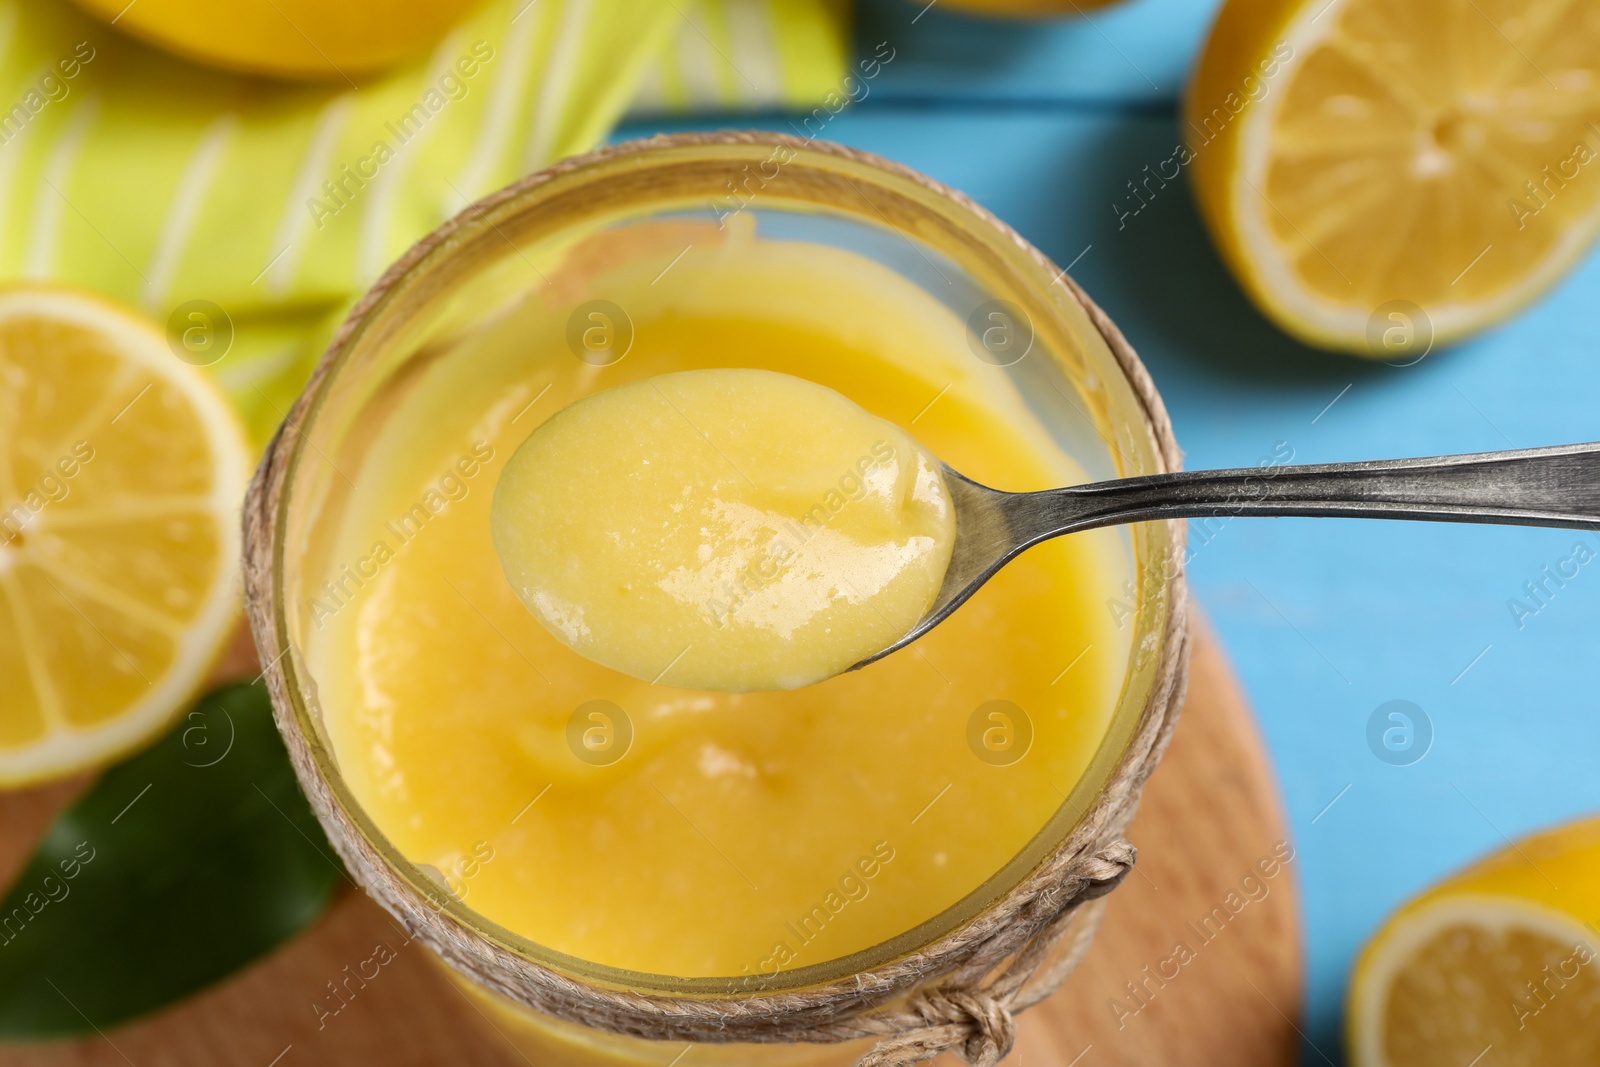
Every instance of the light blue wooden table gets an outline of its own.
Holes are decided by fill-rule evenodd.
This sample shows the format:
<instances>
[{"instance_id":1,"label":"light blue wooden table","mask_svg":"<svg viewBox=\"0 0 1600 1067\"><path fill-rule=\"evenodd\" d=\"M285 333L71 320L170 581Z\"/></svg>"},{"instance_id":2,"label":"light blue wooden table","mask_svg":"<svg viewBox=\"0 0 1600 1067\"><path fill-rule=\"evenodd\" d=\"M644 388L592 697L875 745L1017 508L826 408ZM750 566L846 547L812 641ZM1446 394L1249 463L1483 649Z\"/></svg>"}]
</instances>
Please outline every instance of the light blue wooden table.
<instances>
[{"instance_id":1,"label":"light blue wooden table","mask_svg":"<svg viewBox=\"0 0 1600 1067\"><path fill-rule=\"evenodd\" d=\"M908 164L975 196L1072 273L1122 327L1151 370L1173 415L1188 467L1254 465L1285 441L1298 462L1436 454L1600 439L1600 254L1591 256L1534 307L1497 329L1403 369L1317 352L1287 339L1250 307L1213 252L1181 179L1120 230L1112 205L1143 166L1167 158L1177 140L1176 105L1215 8L1211 0L1131 0L1081 21L1019 24L974 20L898 0L862 0L856 35L862 52L887 39L896 53L863 102L830 122L827 136ZM1600 557L1600 537L1575 532L1348 520L1232 520L1199 547L1190 569L1197 595L1224 639L1256 709L1279 775L1297 847L1308 955L1305 1063L1341 1062L1342 993L1355 953L1391 908L1431 881L1526 832L1600 809L1600 559L1582 566L1531 615L1512 612L1513 597L1535 607L1523 588L1584 544ZM1393 699L1415 702L1433 725L1432 748L1411 766L1384 763L1367 745L1368 718ZM784 115L699 123L788 129ZM669 126L633 124L618 133L628 138Z\"/></svg>"}]
</instances>

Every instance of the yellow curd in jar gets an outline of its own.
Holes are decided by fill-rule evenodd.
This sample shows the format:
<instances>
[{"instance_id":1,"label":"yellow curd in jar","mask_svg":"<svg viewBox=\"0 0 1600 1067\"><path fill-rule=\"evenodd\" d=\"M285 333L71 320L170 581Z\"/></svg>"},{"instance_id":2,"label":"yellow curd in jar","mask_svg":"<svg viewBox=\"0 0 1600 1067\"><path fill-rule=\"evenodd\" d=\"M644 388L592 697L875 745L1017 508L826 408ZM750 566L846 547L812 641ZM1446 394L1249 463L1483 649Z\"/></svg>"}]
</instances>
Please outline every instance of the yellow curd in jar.
<instances>
[{"instance_id":1,"label":"yellow curd in jar","mask_svg":"<svg viewBox=\"0 0 1600 1067\"><path fill-rule=\"evenodd\" d=\"M661 221L600 233L575 244L519 297L467 333L435 340L372 404L372 429L361 449L332 457L351 486L347 501L318 518L330 538L326 568L301 589L306 657L334 753L355 797L390 841L486 918L553 951L621 969L681 977L761 977L833 960L890 939L962 901L1020 851L1061 806L1102 742L1130 651L1107 604L1122 596L1123 558L1112 530L1058 539L1024 553L925 639L862 670L786 691L716 692L645 680L582 656L538 621L504 573L492 537L491 502L510 457L535 429L585 397L681 372L748 368L794 376L835 391L896 432L903 459L935 455L972 478L1008 490L1035 490L1084 480L1004 372L972 355L961 316L887 267L841 248L760 237L751 226ZM598 299L625 313L605 361L578 359L568 341L573 310Z\"/></svg>"}]
</instances>

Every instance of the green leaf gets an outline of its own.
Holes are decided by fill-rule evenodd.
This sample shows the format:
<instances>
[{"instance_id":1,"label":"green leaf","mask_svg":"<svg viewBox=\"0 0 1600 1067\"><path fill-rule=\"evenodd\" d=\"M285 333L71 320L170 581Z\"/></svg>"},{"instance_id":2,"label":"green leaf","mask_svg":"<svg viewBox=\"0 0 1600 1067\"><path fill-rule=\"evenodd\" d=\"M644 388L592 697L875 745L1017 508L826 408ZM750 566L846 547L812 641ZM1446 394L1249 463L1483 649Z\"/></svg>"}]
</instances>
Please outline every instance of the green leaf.
<instances>
[{"instance_id":1,"label":"green leaf","mask_svg":"<svg viewBox=\"0 0 1600 1067\"><path fill-rule=\"evenodd\" d=\"M344 874L299 789L273 721L267 692L259 685L234 685L207 694L157 745L108 770L73 806L61 814L0 904L0 1039L35 1039L92 1033L169 1004L247 965L305 927L323 911Z\"/></svg>"}]
</instances>

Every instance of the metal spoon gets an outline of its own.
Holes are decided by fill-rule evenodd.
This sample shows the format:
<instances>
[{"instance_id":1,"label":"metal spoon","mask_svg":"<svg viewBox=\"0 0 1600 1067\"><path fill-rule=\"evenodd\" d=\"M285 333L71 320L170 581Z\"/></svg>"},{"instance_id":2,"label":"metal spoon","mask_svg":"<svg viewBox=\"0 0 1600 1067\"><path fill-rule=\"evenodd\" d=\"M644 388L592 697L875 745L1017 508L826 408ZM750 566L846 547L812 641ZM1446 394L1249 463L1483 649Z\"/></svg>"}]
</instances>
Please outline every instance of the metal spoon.
<instances>
[{"instance_id":1,"label":"metal spoon","mask_svg":"<svg viewBox=\"0 0 1600 1067\"><path fill-rule=\"evenodd\" d=\"M1600 443L1572 445L1415 459L1183 472L1114 480L1037 492L1009 493L986 487L945 466L942 471L956 510L956 541L938 596L927 614L904 637L851 667L856 670L907 645L943 621L1007 563L1032 545L1072 532L1139 521L1236 515L1410 519L1600 529Z\"/></svg>"}]
</instances>

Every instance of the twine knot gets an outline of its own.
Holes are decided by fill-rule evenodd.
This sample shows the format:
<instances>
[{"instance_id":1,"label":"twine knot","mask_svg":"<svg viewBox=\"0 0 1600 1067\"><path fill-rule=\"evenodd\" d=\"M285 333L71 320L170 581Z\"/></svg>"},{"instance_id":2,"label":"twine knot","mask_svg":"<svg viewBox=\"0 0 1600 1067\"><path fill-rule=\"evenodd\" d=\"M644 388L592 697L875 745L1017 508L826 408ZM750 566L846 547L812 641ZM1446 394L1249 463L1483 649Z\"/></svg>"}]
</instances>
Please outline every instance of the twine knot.
<instances>
[{"instance_id":1,"label":"twine knot","mask_svg":"<svg viewBox=\"0 0 1600 1067\"><path fill-rule=\"evenodd\" d=\"M1069 900L1063 907L1058 898L1063 885L1049 887L1037 900L1053 914L1001 971L981 985L962 983L975 981L971 976L913 993L899 1010L877 1021L888 1033L859 1061L857 1067L911 1067L951 1050L972 1067L995 1067L1011 1051L1016 1038L1014 1016L1054 991L1079 962L1096 930L1104 904L1099 900L1124 879L1136 860L1136 848L1119 835L1076 857L1076 876L1063 880Z\"/></svg>"},{"instance_id":2,"label":"twine knot","mask_svg":"<svg viewBox=\"0 0 1600 1067\"><path fill-rule=\"evenodd\" d=\"M859 1062L857 1067L908 1067L933 1058L945 1051L953 1051L973 1067L995 1067L1012 1049L1016 1038L1014 1017L1008 998L985 991L941 987L918 992L910 998L903 1009L916 1021L878 1042Z\"/></svg>"},{"instance_id":3,"label":"twine knot","mask_svg":"<svg viewBox=\"0 0 1600 1067\"><path fill-rule=\"evenodd\" d=\"M965 1030L968 1036L951 1046L971 1067L994 1067L1012 1050L1016 1034L1013 1013L1001 999L985 991L936 988L917 995L911 1007L929 1026L954 1026Z\"/></svg>"},{"instance_id":4,"label":"twine knot","mask_svg":"<svg viewBox=\"0 0 1600 1067\"><path fill-rule=\"evenodd\" d=\"M1105 844L1097 851L1082 858L1082 869L1086 886L1076 899L1083 900L1093 899L1104 895L1119 884L1133 868L1137 857L1137 848L1124 838L1118 836Z\"/></svg>"}]
</instances>

